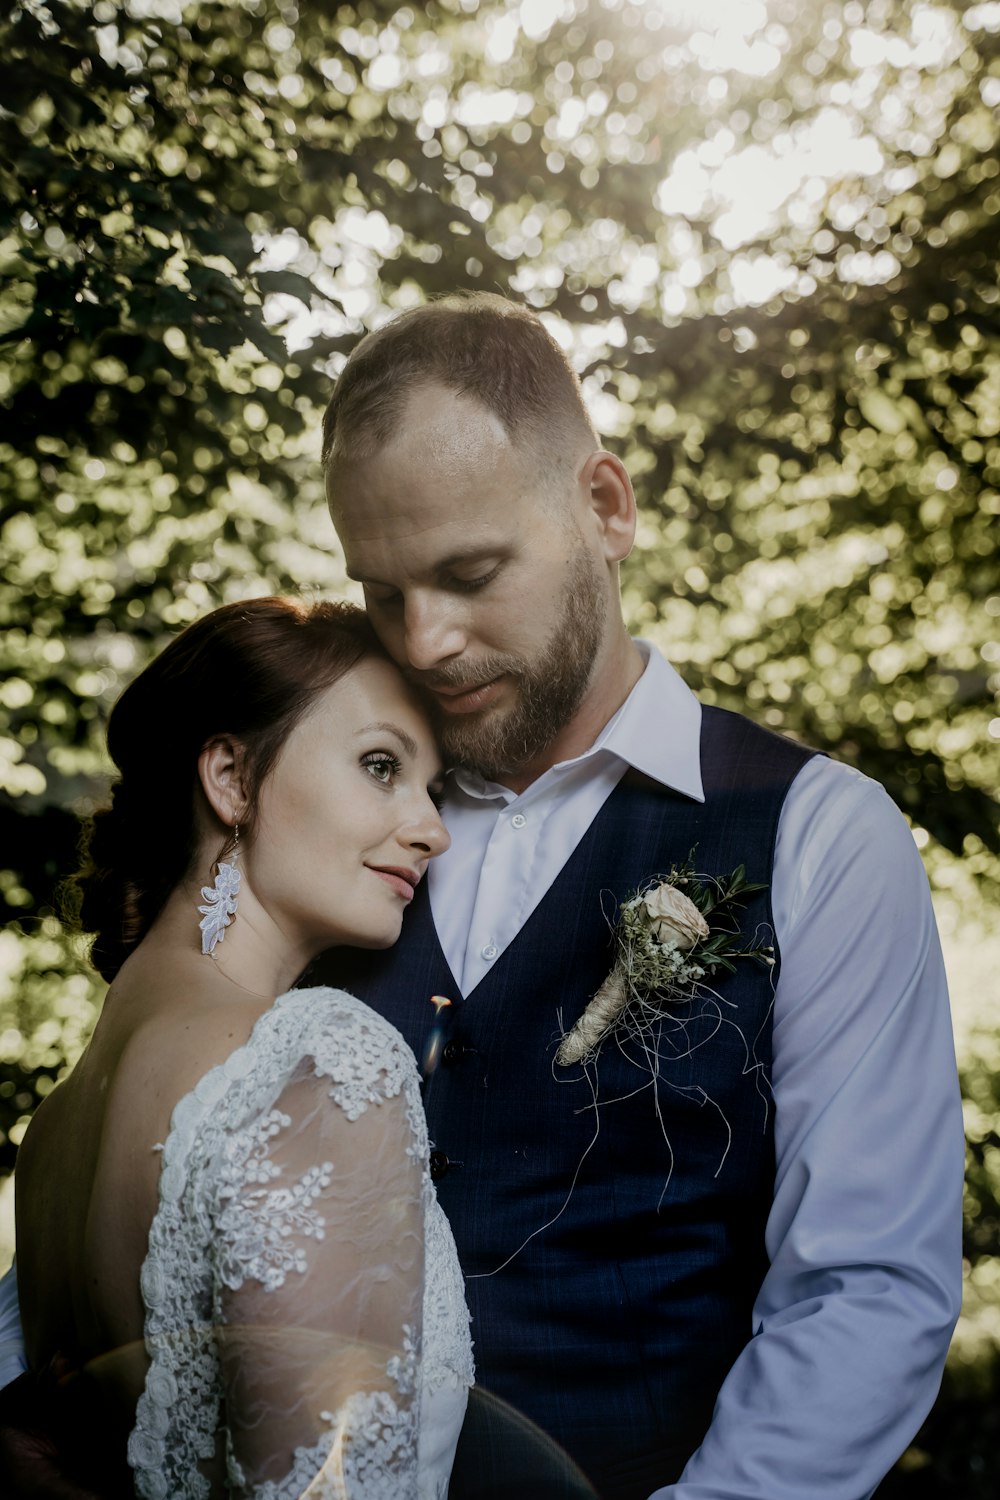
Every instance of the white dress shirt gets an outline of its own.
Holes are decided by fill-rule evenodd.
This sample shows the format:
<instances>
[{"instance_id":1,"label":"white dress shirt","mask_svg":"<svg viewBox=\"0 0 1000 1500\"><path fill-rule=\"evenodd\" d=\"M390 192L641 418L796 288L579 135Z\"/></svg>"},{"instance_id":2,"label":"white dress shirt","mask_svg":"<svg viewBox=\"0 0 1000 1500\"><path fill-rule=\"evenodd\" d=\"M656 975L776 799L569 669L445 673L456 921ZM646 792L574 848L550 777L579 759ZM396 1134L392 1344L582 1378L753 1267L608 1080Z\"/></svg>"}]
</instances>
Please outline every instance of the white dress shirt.
<instances>
[{"instance_id":1,"label":"white dress shirt","mask_svg":"<svg viewBox=\"0 0 1000 1500\"><path fill-rule=\"evenodd\" d=\"M864 1500L904 1449L933 1402L961 1295L962 1117L944 972L925 874L908 828L883 788L849 767L818 756L801 769L786 797L779 823L771 896L781 967L772 1021L777 1185L765 1236L770 1265L754 1309L754 1334L723 1384L709 1432L678 1483L656 1491L655 1500ZM629 766L688 796L704 801L700 769L701 705L657 650L640 641L648 665L632 693L589 751L544 773L520 795L463 771L449 777L444 812L452 848L430 866L429 889L435 925L456 981L467 997L524 924Z\"/></svg>"}]
</instances>

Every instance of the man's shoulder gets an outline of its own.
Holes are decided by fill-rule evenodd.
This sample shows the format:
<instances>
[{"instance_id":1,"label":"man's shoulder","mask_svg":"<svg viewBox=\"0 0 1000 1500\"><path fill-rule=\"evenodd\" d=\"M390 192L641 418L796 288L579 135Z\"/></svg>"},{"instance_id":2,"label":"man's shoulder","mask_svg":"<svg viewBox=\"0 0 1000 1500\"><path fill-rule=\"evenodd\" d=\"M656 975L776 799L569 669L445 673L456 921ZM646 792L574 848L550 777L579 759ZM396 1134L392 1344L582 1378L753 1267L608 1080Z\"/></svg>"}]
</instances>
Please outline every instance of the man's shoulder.
<instances>
[{"instance_id":1,"label":"man's shoulder","mask_svg":"<svg viewBox=\"0 0 1000 1500\"><path fill-rule=\"evenodd\" d=\"M792 749L804 758L823 753L790 734L762 724L748 714L713 704L702 702L702 715L703 733L725 735L738 739L747 739L763 743L767 742Z\"/></svg>"},{"instance_id":2,"label":"man's shoulder","mask_svg":"<svg viewBox=\"0 0 1000 1500\"><path fill-rule=\"evenodd\" d=\"M785 786L780 824L786 834L794 828L796 843L825 851L835 848L850 851L850 857L904 858L911 864L917 854L910 828L902 813L882 784L853 766L811 746L759 724L746 715L705 704L703 711L702 761L706 781L726 778L739 763L743 782L752 790ZM716 764L714 774L707 769L714 756Z\"/></svg>"},{"instance_id":3,"label":"man's shoulder","mask_svg":"<svg viewBox=\"0 0 1000 1500\"><path fill-rule=\"evenodd\" d=\"M804 886L814 880L908 885L923 890L927 879L909 823L883 786L851 765L818 754L799 771L786 798L779 830L779 842L796 867L798 881Z\"/></svg>"},{"instance_id":4,"label":"man's shoulder","mask_svg":"<svg viewBox=\"0 0 1000 1500\"><path fill-rule=\"evenodd\" d=\"M746 715L713 705L702 705L701 747L702 772L707 782L718 776L730 777L733 766L739 766L744 776L754 784L765 784L771 781L789 784L806 764L823 753L812 747L758 723Z\"/></svg>"}]
</instances>

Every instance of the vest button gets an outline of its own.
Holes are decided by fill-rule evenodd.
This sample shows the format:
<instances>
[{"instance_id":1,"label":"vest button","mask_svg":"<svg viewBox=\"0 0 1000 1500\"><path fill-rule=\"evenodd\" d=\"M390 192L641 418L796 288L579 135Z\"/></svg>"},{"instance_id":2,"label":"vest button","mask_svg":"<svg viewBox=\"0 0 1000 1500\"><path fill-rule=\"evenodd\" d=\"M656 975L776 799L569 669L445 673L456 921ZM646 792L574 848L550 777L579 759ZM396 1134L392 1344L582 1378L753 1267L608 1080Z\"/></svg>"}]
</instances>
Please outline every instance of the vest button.
<instances>
[{"instance_id":1,"label":"vest button","mask_svg":"<svg viewBox=\"0 0 1000 1500\"><path fill-rule=\"evenodd\" d=\"M441 1056L441 1061L444 1066L450 1067L460 1062L465 1051L466 1050L461 1043L451 1040L445 1044Z\"/></svg>"},{"instance_id":2,"label":"vest button","mask_svg":"<svg viewBox=\"0 0 1000 1500\"><path fill-rule=\"evenodd\" d=\"M431 1151L429 1159L430 1175L434 1182L440 1181L448 1172L450 1165L449 1157L442 1151L436 1149Z\"/></svg>"}]
</instances>

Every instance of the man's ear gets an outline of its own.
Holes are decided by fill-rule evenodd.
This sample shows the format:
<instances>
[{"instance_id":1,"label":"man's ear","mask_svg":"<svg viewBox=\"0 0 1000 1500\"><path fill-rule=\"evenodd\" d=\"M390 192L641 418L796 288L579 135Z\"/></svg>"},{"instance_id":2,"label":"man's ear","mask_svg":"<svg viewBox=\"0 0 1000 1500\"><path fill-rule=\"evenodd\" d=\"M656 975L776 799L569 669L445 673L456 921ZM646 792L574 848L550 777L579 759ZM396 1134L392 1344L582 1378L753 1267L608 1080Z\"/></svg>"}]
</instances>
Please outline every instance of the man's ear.
<instances>
[{"instance_id":1,"label":"man's ear","mask_svg":"<svg viewBox=\"0 0 1000 1500\"><path fill-rule=\"evenodd\" d=\"M222 735L208 742L199 755L198 772L201 785L209 805L223 824L230 828L245 816L247 801L244 780L244 747L234 737Z\"/></svg>"},{"instance_id":2,"label":"man's ear","mask_svg":"<svg viewBox=\"0 0 1000 1500\"><path fill-rule=\"evenodd\" d=\"M598 527L601 547L608 562L619 563L627 556L634 542L636 526L636 504L630 479L620 458L605 450L598 450L590 454L580 472L579 483Z\"/></svg>"}]
</instances>

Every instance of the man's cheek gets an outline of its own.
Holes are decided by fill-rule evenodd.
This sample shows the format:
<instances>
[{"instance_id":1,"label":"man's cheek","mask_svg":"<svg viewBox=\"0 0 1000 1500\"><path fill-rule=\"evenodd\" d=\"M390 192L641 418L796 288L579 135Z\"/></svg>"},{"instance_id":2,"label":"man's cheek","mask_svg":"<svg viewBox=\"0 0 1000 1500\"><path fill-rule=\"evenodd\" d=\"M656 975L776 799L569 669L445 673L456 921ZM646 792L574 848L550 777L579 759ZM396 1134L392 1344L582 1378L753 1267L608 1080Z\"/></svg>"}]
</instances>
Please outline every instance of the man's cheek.
<instances>
[{"instance_id":1,"label":"man's cheek","mask_svg":"<svg viewBox=\"0 0 1000 1500\"><path fill-rule=\"evenodd\" d=\"M366 599L366 609L372 625L381 643L398 665L406 665L405 633L401 622L390 617L377 601Z\"/></svg>"}]
</instances>

